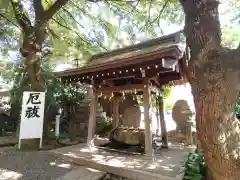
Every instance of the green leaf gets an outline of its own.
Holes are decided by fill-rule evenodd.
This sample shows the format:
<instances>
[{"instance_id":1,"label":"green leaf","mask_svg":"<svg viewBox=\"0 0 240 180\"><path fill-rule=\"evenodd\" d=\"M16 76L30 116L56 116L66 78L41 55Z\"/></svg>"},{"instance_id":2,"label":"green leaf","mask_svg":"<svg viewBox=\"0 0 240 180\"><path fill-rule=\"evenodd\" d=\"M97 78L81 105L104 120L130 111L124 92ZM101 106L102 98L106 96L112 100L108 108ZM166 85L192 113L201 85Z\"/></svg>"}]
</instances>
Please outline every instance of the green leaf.
<instances>
[{"instance_id":1,"label":"green leaf","mask_svg":"<svg viewBox=\"0 0 240 180\"><path fill-rule=\"evenodd\" d=\"M53 5L54 1L52 0L40 0L42 1L42 5L45 11L46 10L47 10Z\"/></svg>"},{"instance_id":2,"label":"green leaf","mask_svg":"<svg viewBox=\"0 0 240 180\"><path fill-rule=\"evenodd\" d=\"M184 180L192 180L193 177L191 176L184 176Z\"/></svg>"},{"instance_id":3,"label":"green leaf","mask_svg":"<svg viewBox=\"0 0 240 180\"><path fill-rule=\"evenodd\" d=\"M203 179L202 175L198 174L197 174L191 178L193 179L191 180L202 180Z\"/></svg>"}]
</instances>

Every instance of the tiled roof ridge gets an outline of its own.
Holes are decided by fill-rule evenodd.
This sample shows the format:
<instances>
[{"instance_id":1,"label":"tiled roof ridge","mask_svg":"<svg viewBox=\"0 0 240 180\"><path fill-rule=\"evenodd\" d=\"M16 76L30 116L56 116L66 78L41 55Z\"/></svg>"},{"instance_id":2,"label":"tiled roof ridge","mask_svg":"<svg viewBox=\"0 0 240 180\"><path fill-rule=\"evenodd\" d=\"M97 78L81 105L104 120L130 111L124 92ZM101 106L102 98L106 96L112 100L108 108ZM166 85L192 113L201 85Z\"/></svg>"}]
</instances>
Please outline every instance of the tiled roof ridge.
<instances>
[{"instance_id":1,"label":"tiled roof ridge","mask_svg":"<svg viewBox=\"0 0 240 180\"><path fill-rule=\"evenodd\" d=\"M180 36L181 33L182 35L182 30L168 35L163 36L153 39L142 42L128 46L118 49L113 50L108 52L104 52L99 54L93 55L88 62L89 63L93 62L91 61L96 61L101 58L107 58L107 57L116 55L126 53L128 52L137 50L149 47L154 46L163 41L171 41L176 36Z\"/></svg>"}]
</instances>

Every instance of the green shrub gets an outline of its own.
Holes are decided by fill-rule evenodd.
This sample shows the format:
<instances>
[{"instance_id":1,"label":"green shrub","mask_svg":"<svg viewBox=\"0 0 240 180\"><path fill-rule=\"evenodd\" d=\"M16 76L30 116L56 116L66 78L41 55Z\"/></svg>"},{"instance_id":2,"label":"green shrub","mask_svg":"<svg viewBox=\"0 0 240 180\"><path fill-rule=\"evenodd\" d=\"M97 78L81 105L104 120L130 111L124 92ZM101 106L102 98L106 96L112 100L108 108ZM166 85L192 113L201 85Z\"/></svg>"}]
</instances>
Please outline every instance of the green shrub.
<instances>
[{"instance_id":1,"label":"green shrub","mask_svg":"<svg viewBox=\"0 0 240 180\"><path fill-rule=\"evenodd\" d=\"M207 168L205 164L203 153L189 153L188 158L184 166L185 166L185 173L183 179L184 180L204 180L207 176Z\"/></svg>"}]
</instances>

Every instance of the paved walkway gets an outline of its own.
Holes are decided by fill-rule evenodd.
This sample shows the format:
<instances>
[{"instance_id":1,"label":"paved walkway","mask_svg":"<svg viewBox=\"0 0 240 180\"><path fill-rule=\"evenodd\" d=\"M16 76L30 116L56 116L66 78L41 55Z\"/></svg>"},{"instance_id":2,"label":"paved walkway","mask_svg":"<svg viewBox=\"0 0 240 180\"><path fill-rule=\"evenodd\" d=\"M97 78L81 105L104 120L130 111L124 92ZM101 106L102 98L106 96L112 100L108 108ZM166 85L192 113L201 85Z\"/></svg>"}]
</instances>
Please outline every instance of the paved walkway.
<instances>
[{"instance_id":1,"label":"paved walkway","mask_svg":"<svg viewBox=\"0 0 240 180\"><path fill-rule=\"evenodd\" d=\"M99 180L103 178L106 174L107 173L94 169L89 168L87 167L81 166L73 170L58 180Z\"/></svg>"},{"instance_id":2,"label":"paved walkway","mask_svg":"<svg viewBox=\"0 0 240 180\"><path fill-rule=\"evenodd\" d=\"M135 180L173 180L178 172L183 158L187 151L185 149L173 148L169 150L163 150L161 155L156 157L154 161L145 158L141 156L134 156L107 152L102 150L86 148L84 144L80 144L51 151L18 151L13 147L0 148L0 180L100 180L107 172L113 174ZM73 165L73 162L80 165L86 165L84 166L77 166ZM60 155L60 159L56 157Z\"/></svg>"},{"instance_id":3,"label":"paved walkway","mask_svg":"<svg viewBox=\"0 0 240 180\"><path fill-rule=\"evenodd\" d=\"M80 145L71 146L58 149L52 151L55 155L64 159L70 162L73 162L77 164L97 169L131 179L138 180L166 180L181 179L179 172L187 154L189 150L183 147L179 146L173 146L169 149L165 149L161 150L161 155L155 156L155 160L150 160L144 156L130 155L109 152L98 149L92 149L85 147L85 144L78 144Z\"/></svg>"},{"instance_id":4,"label":"paved walkway","mask_svg":"<svg viewBox=\"0 0 240 180\"><path fill-rule=\"evenodd\" d=\"M46 151L32 151L28 152L16 151L16 148L10 147L12 148L0 148L0 180L57 180L72 170L76 168L76 167L67 162L57 158L50 153Z\"/></svg>"}]
</instances>

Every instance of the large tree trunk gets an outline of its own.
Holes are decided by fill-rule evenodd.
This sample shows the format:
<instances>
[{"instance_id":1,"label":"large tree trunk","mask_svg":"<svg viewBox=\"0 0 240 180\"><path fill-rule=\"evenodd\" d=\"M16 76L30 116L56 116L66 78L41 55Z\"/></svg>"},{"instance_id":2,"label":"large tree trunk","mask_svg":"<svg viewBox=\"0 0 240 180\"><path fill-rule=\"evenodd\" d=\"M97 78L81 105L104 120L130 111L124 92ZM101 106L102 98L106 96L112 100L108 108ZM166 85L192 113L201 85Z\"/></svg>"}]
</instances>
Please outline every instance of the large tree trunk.
<instances>
[{"instance_id":1,"label":"large tree trunk","mask_svg":"<svg viewBox=\"0 0 240 180\"><path fill-rule=\"evenodd\" d=\"M9 115L11 120L14 121L15 121L15 126L14 128L16 129L19 123L20 115L21 108L20 107L19 103L12 103L11 106L10 110L10 114Z\"/></svg>"},{"instance_id":2,"label":"large tree trunk","mask_svg":"<svg viewBox=\"0 0 240 180\"><path fill-rule=\"evenodd\" d=\"M238 166L239 150L239 141L240 143L238 121L236 121L234 112L236 92L232 91L228 92L226 88L228 84L226 80L222 78L217 79L218 76L215 74L212 76L216 77L214 84L208 86L209 89L202 89L200 85L193 85L192 88L195 101L196 109L196 114L197 128L202 147L204 151L206 163L208 167L209 171L212 176L214 180L235 180L240 179L240 167ZM216 87L215 83L219 83ZM200 92L200 90L204 91L206 92Z\"/></svg>"},{"instance_id":3,"label":"large tree trunk","mask_svg":"<svg viewBox=\"0 0 240 180\"><path fill-rule=\"evenodd\" d=\"M240 153L240 135L239 122L236 118L235 113L235 106L237 95L237 90L236 86L237 80L236 72L233 71L235 66L239 64L236 60L238 50L226 50L226 48L221 47L221 36L218 9L218 2L215 0L188 0L190 1L180 0L186 16L185 21L185 27L184 31L187 38L187 44L191 50L191 58L189 62L187 77L191 85L195 103L197 128L202 147L204 151L205 160L209 171L209 177L214 180L236 180L240 179L240 161L239 157Z\"/></svg>"},{"instance_id":4,"label":"large tree trunk","mask_svg":"<svg viewBox=\"0 0 240 180\"><path fill-rule=\"evenodd\" d=\"M24 62L30 81L31 86L32 84L32 90L41 92L45 90L45 86L44 81L42 74L42 46L44 39L44 37L38 38L41 39L37 41L36 38L37 40L35 33L37 32L32 32L34 33L27 34L25 35L21 50L21 53L24 58L25 56L25 62Z\"/></svg>"},{"instance_id":5,"label":"large tree trunk","mask_svg":"<svg viewBox=\"0 0 240 180\"><path fill-rule=\"evenodd\" d=\"M31 5L34 11L35 19L33 24L27 12L26 13L21 1L10 0L15 17L18 24L21 28L23 37L23 41L22 46L20 49L21 54L25 59L24 63L29 77L33 92L34 91L42 92L45 91L45 83L42 71L43 71L42 64L42 57L44 53L42 47L47 35L47 24L52 17L66 4L70 1L68 0L56 0L46 11L44 8L41 0L33 0Z\"/></svg>"},{"instance_id":6,"label":"large tree trunk","mask_svg":"<svg viewBox=\"0 0 240 180\"><path fill-rule=\"evenodd\" d=\"M29 77L30 82L32 89L32 91L40 92L44 92L45 90L45 83L42 71L43 71L42 64L42 46L44 39L44 32L41 32L41 34L36 35L37 32L33 32L29 31L32 33L25 35L21 50L20 48L20 51L22 55L25 59L24 64ZM44 117L44 121L43 128L44 126L43 133L43 137L47 137L48 135L48 119Z\"/></svg>"},{"instance_id":7,"label":"large tree trunk","mask_svg":"<svg viewBox=\"0 0 240 180\"><path fill-rule=\"evenodd\" d=\"M28 14L25 11L21 1L10 0L16 20L18 24L21 28L23 36L23 41L22 46L20 50L21 54L25 59L24 65L26 65L26 69L30 78L30 82L34 91L44 91L45 87L44 86L44 80L42 74L42 61L43 51L42 47L47 35L47 24L54 14L66 4L70 0L56 0L46 11L44 8L41 0L33 0L32 7L34 11L35 19L33 24Z\"/></svg>"}]
</instances>

